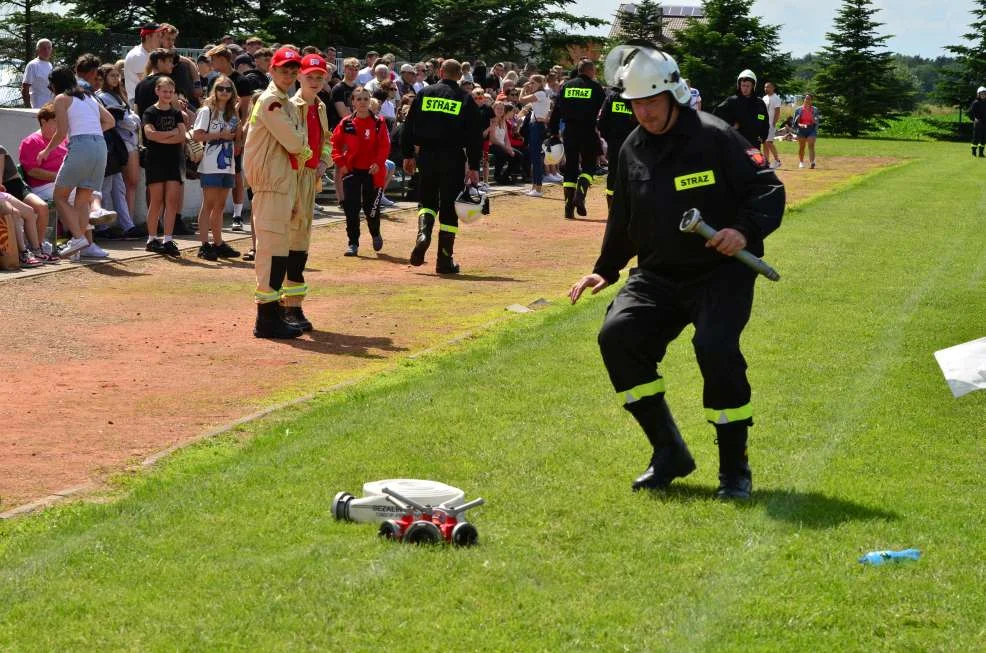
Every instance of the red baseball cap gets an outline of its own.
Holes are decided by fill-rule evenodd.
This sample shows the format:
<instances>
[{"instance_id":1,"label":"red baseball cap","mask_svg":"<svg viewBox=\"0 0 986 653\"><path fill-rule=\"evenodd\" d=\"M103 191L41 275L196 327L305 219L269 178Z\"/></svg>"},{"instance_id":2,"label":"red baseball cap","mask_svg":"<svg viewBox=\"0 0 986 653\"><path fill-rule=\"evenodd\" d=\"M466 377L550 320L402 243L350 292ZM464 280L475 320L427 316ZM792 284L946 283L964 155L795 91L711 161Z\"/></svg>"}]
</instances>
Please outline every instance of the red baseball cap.
<instances>
[{"instance_id":1,"label":"red baseball cap","mask_svg":"<svg viewBox=\"0 0 986 653\"><path fill-rule=\"evenodd\" d=\"M312 72L319 71L327 74L327 66L324 58L316 54L307 54L302 57L300 74L304 75Z\"/></svg>"},{"instance_id":2,"label":"red baseball cap","mask_svg":"<svg viewBox=\"0 0 986 653\"><path fill-rule=\"evenodd\" d=\"M288 47L281 47L273 55L270 65L271 69L289 64L295 64L300 65L302 57L297 51Z\"/></svg>"}]
</instances>

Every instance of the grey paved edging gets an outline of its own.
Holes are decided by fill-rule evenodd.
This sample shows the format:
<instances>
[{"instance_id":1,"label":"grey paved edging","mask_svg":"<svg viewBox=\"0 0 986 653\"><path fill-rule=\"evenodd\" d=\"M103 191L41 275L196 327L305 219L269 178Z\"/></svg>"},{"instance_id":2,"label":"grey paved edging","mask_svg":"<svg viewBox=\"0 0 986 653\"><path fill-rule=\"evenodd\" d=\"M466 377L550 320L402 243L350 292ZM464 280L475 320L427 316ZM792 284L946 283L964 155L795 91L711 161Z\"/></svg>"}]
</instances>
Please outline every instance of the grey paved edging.
<instances>
[{"instance_id":1,"label":"grey paved edging","mask_svg":"<svg viewBox=\"0 0 986 653\"><path fill-rule=\"evenodd\" d=\"M124 241L99 239L99 245L110 253L111 257L107 259L85 259L77 264L64 259L58 264L14 271L0 271L0 283L101 265L114 264L124 264L131 261L162 256L159 254L147 252L144 241ZM323 227L344 221L344 214L338 205L318 204L320 215L313 220L313 227ZM200 242L198 237L194 236L180 236L173 238L182 252L198 249ZM223 229L224 240L230 243L250 241L251 236L250 232L234 232L226 224ZM490 197L521 193L527 186L502 186L493 190ZM384 213L389 213L412 209L417 206L416 202L397 201L395 207L384 209Z\"/></svg>"},{"instance_id":2,"label":"grey paved edging","mask_svg":"<svg viewBox=\"0 0 986 653\"><path fill-rule=\"evenodd\" d=\"M227 432L237 427L254 422L285 408L307 403L322 395L334 392L364 380L366 376L350 379L301 397L274 405L205 432L152 454L138 464L124 469L123 471L137 471L151 468L162 459L179 450ZM93 492L105 486L99 482L90 482L63 489L0 513L0 520L6 520L40 511L61 501ZM511 317L507 316L492 320L471 331L448 340L439 345L409 354L406 358L414 359L434 352L440 349L468 339ZM23 271L31 274L56 272L62 269L77 269L85 265L115 263L160 255L146 252L142 250L122 260L97 260L81 264L65 264ZM345 218L341 216L341 210L336 207L333 216L330 208L328 217L313 220L313 226L322 226L339 222ZM491 193L491 197L521 193L525 187L499 187ZM401 202L387 211L394 211L414 208L416 203ZM546 306L545 300L539 298L529 306L534 309ZM18 274L0 275L0 284L8 277L23 278ZM187 250L198 246L197 240ZM244 238L231 238L230 243ZM249 232L244 237L249 238Z\"/></svg>"}]
</instances>

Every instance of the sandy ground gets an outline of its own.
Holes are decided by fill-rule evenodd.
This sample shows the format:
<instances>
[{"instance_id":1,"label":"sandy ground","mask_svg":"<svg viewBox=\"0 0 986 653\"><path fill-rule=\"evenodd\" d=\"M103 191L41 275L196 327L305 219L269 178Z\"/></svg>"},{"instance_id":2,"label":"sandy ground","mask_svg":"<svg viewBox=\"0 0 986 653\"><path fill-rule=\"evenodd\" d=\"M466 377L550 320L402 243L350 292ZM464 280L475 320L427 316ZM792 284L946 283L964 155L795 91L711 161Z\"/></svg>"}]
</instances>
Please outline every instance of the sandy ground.
<instances>
[{"instance_id":1,"label":"sandy ground","mask_svg":"<svg viewBox=\"0 0 986 653\"><path fill-rule=\"evenodd\" d=\"M589 216L573 222L562 220L561 189L551 187L543 200L516 196L494 198L493 215L479 224L462 226L455 250L464 273L447 278L434 275L434 243L425 266L414 268L407 262L417 222L413 210L387 214L383 226L385 245L379 254L373 253L365 233L359 258L344 258L345 230L338 224L315 230L306 278L312 290L304 309L317 329L297 340L282 342L255 339L251 334L254 315L252 262L205 262L187 250L181 260L154 258L82 268L24 279L0 280L0 342L4 342L0 386L0 512L73 486L96 483L156 452L190 440L270 404L387 368L396 358L440 344L506 315L505 306L543 299L561 303L571 282L592 269L605 226L605 200L598 187L590 193ZM821 192L848 178L892 161L875 159L830 159L817 171L786 170L781 173L793 202Z\"/></svg>"}]
</instances>

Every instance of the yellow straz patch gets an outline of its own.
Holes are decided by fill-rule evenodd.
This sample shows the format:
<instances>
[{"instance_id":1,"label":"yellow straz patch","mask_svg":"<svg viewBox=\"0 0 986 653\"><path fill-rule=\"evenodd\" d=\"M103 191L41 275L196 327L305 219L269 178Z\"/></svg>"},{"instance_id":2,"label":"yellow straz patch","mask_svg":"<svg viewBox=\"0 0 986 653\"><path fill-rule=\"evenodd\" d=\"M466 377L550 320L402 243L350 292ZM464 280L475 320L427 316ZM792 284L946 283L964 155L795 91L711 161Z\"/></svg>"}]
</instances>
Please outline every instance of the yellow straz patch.
<instances>
[{"instance_id":1,"label":"yellow straz patch","mask_svg":"<svg viewBox=\"0 0 986 653\"><path fill-rule=\"evenodd\" d=\"M612 105L612 113L629 114L633 115L631 110L624 102L614 101Z\"/></svg>"},{"instance_id":2,"label":"yellow straz patch","mask_svg":"<svg viewBox=\"0 0 986 653\"><path fill-rule=\"evenodd\" d=\"M570 87L564 89L564 98L591 99L592 93L592 88Z\"/></svg>"},{"instance_id":3,"label":"yellow straz patch","mask_svg":"<svg viewBox=\"0 0 986 653\"><path fill-rule=\"evenodd\" d=\"M714 172L711 170L701 172L691 173L674 178L675 189L679 191L716 184Z\"/></svg>"},{"instance_id":4,"label":"yellow straz patch","mask_svg":"<svg viewBox=\"0 0 986 653\"><path fill-rule=\"evenodd\" d=\"M437 97L424 97L422 103L422 111L431 112L440 112L452 115L459 115L461 111L462 105L462 101L448 99Z\"/></svg>"}]
</instances>

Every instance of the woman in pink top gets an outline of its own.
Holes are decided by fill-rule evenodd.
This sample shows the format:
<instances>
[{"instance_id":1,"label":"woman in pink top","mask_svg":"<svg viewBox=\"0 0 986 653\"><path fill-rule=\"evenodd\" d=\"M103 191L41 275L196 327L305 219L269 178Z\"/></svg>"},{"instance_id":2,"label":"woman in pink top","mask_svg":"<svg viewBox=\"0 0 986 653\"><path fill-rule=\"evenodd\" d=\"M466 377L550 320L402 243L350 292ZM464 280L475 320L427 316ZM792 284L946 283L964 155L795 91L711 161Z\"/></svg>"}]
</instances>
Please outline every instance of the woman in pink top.
<instances>
[{"instance_id":1,"label":"woman in pink top","mask_svg":"<svg viewBox=\"0 0 986 653\"><path fill-rule=\"evenodd\" d=\"M54 181L68 150L64 141L56 146L42 164L38 164L37 159L38 153L45 149L57 130L56 115L54 105L50 102L39 109L37 116L40 129L29 135L21 142L18 152L18 160L25 173L25 181L33 193L47 201L53 200Z\"/></svg>"}]
</instances>

